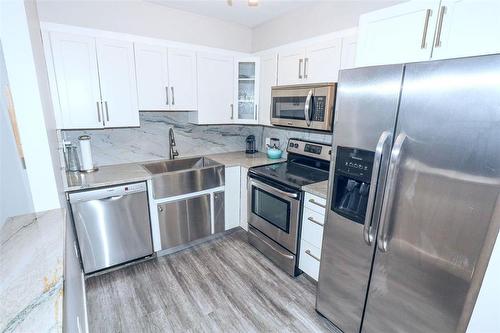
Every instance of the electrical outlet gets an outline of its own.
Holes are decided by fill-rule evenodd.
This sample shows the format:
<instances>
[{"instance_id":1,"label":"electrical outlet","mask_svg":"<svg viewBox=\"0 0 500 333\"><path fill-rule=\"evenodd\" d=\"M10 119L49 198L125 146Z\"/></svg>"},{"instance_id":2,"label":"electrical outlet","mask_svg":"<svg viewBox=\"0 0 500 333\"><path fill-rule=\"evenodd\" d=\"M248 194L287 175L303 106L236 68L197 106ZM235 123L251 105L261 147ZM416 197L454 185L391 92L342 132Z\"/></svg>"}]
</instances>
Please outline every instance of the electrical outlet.
<instances>
[{"instance_id":1,"label":"electrical outlet","mask_svg":"<svg viewBox=\"0 0 500 333\"><path fill-rule=\"evenodd\" d=\"M267 137L266 136L265 141L266 146L269 146L270 144L270 139L271 138Z\"/></svg>"}]
</instances>

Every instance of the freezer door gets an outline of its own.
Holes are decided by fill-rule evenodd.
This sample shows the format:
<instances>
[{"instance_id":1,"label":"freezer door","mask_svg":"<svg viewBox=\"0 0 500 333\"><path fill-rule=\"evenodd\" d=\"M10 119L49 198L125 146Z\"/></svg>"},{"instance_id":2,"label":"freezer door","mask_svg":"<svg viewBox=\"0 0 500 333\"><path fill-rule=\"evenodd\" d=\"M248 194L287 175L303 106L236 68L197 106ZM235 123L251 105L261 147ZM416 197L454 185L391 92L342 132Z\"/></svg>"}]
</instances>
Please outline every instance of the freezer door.
<instances>
[{"instance_id":1,"label":"freezer door","mask_svg":"<svg viewBox=\"0 0 500 333\"><path fill-rule=\"evenodd\" d=\"M368 285L371 265L375 247L374 243L383 190L395 123L403 71L402 64L341 71L338 89L333 138L332 160L330 174L330 185L328 197L327 222L324 229L322 252L317 294L316 309L344 332L359 332ZM338 170L338 177L332 182ZM345 195L348 191L352 196Z\"/></svg>"},{"instance_id":2,"label":"freezer door","mask_svg":"<svg viewBox=\"0 0 500 333\"><path fill-rule=\"evenodd\" d=\"M500 55L411 64L406 66L395 142L393 147L381 217L377 246L362 330L367 333L390 332L465 332L498 230L500 219L500 156L499 152L500 134Z\"/></svg>"}]
</instances>

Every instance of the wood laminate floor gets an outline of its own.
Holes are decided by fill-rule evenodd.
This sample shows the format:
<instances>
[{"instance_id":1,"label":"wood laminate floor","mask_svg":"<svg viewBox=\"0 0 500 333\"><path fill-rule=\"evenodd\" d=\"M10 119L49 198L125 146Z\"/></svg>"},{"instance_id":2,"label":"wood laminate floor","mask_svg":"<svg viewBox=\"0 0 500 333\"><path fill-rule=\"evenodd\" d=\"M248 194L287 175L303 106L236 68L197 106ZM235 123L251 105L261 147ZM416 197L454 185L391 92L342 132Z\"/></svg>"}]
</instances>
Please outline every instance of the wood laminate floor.
<instances>
[{"instance_id":1,"label":"wood laminate floor","mask_svg":"<svg viewBox=\"0 0 500 333\"><path fill-rule=\"evenodd\" d=\"M338 332L332 324L315 311L315 286L303 276L292 278L279 269L259 252L246 242L246 234L242 229L235 232L177 253L147 261L99 276L89 278L86 282L90 332L311 332Z\"/></svg>"}]
</instances>

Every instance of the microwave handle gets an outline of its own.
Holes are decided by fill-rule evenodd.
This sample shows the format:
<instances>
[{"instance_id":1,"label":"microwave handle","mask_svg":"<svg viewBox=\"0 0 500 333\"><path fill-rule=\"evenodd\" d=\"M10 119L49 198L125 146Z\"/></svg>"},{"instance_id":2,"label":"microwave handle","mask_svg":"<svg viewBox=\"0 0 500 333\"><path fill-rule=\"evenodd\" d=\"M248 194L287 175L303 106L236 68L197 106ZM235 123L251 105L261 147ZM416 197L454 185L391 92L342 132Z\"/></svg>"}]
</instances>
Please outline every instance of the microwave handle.
<instances>
[{"instance_id":1,"label":"microwave handle","mask_svg":"<svg viewBox=\"0 0 500 333\"><path fill-rule=\"evenodd\" d=\"M305 103L304 112L305 116L305 120L308 127L310 127L311 123L310 109L311 99L313 95L313 90L310 90L307 96Z\"/></svg>"}]
</instances>

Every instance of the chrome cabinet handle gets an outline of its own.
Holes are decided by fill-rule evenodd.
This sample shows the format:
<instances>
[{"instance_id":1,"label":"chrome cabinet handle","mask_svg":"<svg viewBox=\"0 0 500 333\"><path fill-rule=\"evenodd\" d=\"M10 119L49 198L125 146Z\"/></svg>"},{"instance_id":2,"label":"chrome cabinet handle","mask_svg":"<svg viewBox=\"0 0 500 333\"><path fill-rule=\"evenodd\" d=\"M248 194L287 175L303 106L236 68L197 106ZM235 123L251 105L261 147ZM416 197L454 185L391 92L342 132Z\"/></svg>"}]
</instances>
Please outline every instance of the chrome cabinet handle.
<instances>
[{"instance_id":1,"label":"chrome cabinet handle","mask_svg":"<svg viewBox=\"0 0 500 333\"><path fill-rule=\"evenodd\" d=\"M256 103L255 106L254 120L257 120L258 107Z\"/></svg>"},{"instance_id":2,"label":"chrome cabinet handle","mask_svg":"<svg viewBox=\"0 0 500 333\"><path fill-rule=\"evenodd\" d=\"M378 234L377 245L380 251L387 252L388 244L388 232L389 228L388 223L390 213L392 209L394 198L395 187L398 174L401 157L401 153L403 149L403 145L407 137L405 133L400 133L396 139L391 155L389 168L388 172L387 187L385 191L382 206L380 225L380 229Z\"/></svg>"},{"instance_id":3,"label":"chrome cabinet handle","mask_svg":"<svg viewBox=\"0 0 500 333\"><path fill-rule=\"evenodd\" d=\"M310 112L310 104L313 93L313 90L310 90L307 96L305 103L304 111L306 123L308 127L311 125Z\"/></svg>"},{"instance_id":4,"label":"chrome cabinet handle","mask_svg":"<svg viewBox=\"0 0 500 333\"><path fill-rule=\"evenodd\" d=\"M308 220L311 221L311 222L323 227L324 225L324 223L322 223L318 221L317 221L312 217L308 217Z\"/></svg>"},{"instance_id":5,"label":"chrome cabinet handle","mask_svg":"<svg viewBox=\"0 0 500 333\"><path fill-rule=\"evenodd\" d=\"M421 49L426 49L427 46L426 43L427 34L429 21L431 14L432 16L432 11L431 9L427 9L426 11L426 15L424 23L424 27L422 36L421 45Z\"/></svg>"},{"instance_id":6,"label":"chrome cabinet handle","mask_svg":"<svg viewBox=\"0 0 500 333\"><path fill-rule=\"evenodd\" d=\"M320 262L320 258L316 257L318 256L313 255L309 249L308 249L304 252L313 258L314 259L318 261L319 262Z\"/></svg>"},{"instance_id":7,"label":"chrome cabinet handle","mask_svg":"<svg viewBox=\"0 0 500 333\"><path fill-rule=\"evenodd\" d=\"M442 45L441 38L442 28L444 16L446 12L446 6L441 6L439 14L438 28L437 28L435 40L435 47L441 47Z\"/></svg>"},{"instance_id":8,"label":"chrome cabinet handle","mask_svg":"<svg viewBox=\"0 0 500 333\"><path fill-rule=\"evenodd\" d=\"M303 58L299 59L299 65L298 78L300 79L304 78L302 76L302 67L303 59L301 59Z\"/></svg>"},{"instance_id":9,"label":"chrome cabinet handle","mask_svg":"<svg viewBox=\"0 0 500 333\"><path fill-rule=\"evenodd\" d=\"M385 130L381 135L379 139L376 147L373 166L371 179L370 184L370 189L368 199L368 203L363 228L363 236L364 240L367 245L371 245L373 241L374 237L374 233L376 229L376 225L371 226L371 219L372 221L376 193L377 191L378 182L380 175L381 160L387 150L390 149L390 145L392 136L391 132Z\"/></svg>"},{"instance_id":10,"label":"chrome cabinet handle","mask_svg":"<svg viewBox=\"0 0 500 333\"><path fill-rule=\"evenodd\" d=\"M159 212L163 212L163 208L160 206L158 206L158 208Z\"/></svg>"},{"instance_id":11,"label":"chrome cabinet handle","mask_svg":"<svg viewBox=\"0 0 500 333\"><path fill-rule=\"evenodd\" d=\"M304 63L304 78L307 79L308 77L307 69L307 65L309 60L308 58L305 58Z\"/></svg>"},{"instance_id":12,"label":"chrome cabinet handle","mask_svg":"<svg viewBox=\"0 0 500 333\"><path fill-rule=\"evenodd\" d=\"M106 113L106 117L108 122L109 122L109 118L108 105L107 101L104 102Z\"/></svg>"},{"instance_id":13,"label":"chrome cabinet handle","mask_svg":"<svg viewBox=\"0 0 500 333\"><path fill-rule=\"evenodd\" d=\"M99 101L96 102L97 108L98 122L101 123L101 112L99 106Z\"/></svg>"},{"instance_id":14,"label":"chrome cabinet handle","mask_svg":"<svg viewBox=\"0 0 500 333\"><path fill-rule=\"evenodd\" d=\"M172 105L175 105L175 97L174 92L174 88L172 85L171 89L172 97Z\"/></svg>"},{"instance_id":15,"label":"chrome cabinet handle","mask_svg":"<svg viewBox=\"0 0 500 333\"><path fill-rule=\"evenodd\" d=\"M322 208L326 209L326 205L321 204L317 202L313 199L309 199L309 202L318 206Z\"/></svg>"},{"instance_id":16,"label":"chrome cabinet handle","mask_svg":"<svg viewBox=\"0 0 500 333\"><path fill-rule=\"evenodd\" d=\"M234 118L234 106L235 105L231 104L230 103L231 115L230 119L233 120Z\"/></svg>"},{"instance_id":17,"label":"chrome cabinet handle","mask_svg":"<svg viewBox=\"0 0 500 333\"><path fill-rule=\"evenodd\" d=\"M169 87L167 86L165 88L166 100L166 104L168 107L169 103Z\"/></svg>"}]
</instances>

